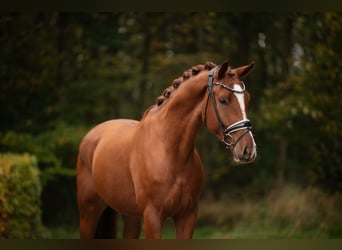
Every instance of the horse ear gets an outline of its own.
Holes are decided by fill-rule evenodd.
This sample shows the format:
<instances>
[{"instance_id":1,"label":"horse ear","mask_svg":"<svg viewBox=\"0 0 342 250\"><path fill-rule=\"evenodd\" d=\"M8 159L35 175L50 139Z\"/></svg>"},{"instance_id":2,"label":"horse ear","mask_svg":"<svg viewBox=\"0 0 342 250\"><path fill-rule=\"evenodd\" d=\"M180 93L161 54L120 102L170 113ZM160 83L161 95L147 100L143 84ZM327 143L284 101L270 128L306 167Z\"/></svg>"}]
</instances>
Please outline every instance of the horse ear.
<instances>
[{"instance_id":1,"label":"horse ear","mask_svg":"<svg viewBox=\"0 0 342 250\"><path fill-rule=\"evenodd\" d=\"M222 77L223 79L226 72L229 67L229 63L227 59L220 67L219 69L218 76L218 80L222 79Z\"/></svg>"},{"instance_id":2,"label":"horse ear","mask_svg":"<svg viewBox=\"0 0 342 250\"><path fill-rule=\"evenodd\" d=\"M236 69L235 69L237 73L237 74L239 77L241 79L247 76L252 69L253 69L255 62L253 62L248 65L240 67Z\"/></svg>"}]
</instances>

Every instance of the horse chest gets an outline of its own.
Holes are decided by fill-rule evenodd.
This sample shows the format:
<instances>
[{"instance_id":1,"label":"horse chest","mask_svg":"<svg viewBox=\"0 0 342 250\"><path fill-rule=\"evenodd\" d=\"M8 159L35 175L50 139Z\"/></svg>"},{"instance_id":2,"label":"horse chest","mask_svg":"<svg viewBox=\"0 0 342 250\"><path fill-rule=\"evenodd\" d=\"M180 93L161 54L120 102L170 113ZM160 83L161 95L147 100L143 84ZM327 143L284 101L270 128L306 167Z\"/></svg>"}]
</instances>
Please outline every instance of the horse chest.
<instances>
[{"instance_id":1,"label":"horse chest","mask_svg":"<svg viewBox=\"0 0 342 250\"><path fill-rule=\"evenodd\" d=\"M153 161L149 161L152 163L139 168L142 172L134 172L136 175L136 185L138 193L138 201L141 197L141 203L143 208L149 201L161 209L166 216L172 217L173 215L183 213L197 205L198 199L202 190L203 184L203 167L197 155L189 158L189 162L175 162L167 158L171 156L169 155L158 159L168 159L165 161L159 161L153 157ZM140 177L144 175L144 179Z\"/></svg>"},{"instance_id":2,"label":"horse chest","mask_svg":"<svg viewBox=\"0 0 342 250\"><path fill-rule=\"evenodd\" d=\"M168 215L169 216L183 212L190 208L196 203L197 203L196 194L193 193L190 186L187 184L186 180L182 177L178 177L167 193L164 197L163 202L164 200L163 207L164 213Z\"/></svg>"}]
</instances>

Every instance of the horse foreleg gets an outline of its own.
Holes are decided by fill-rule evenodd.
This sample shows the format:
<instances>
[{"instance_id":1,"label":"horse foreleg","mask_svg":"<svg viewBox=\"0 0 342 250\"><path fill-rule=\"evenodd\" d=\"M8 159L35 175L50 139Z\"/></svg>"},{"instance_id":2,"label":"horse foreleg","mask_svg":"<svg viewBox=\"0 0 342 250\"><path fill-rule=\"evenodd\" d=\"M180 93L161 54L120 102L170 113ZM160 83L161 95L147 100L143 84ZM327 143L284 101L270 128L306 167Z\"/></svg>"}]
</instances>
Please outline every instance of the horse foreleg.
<instances>
[{"instance_id":1,"label":"horse foreleg","mask_svg":"<svg viewBox=\"0 0 342 250\"><path fill-rule=\"evenodd\" d=\"M140 235L141 231L141 220L140 218L125 216L123 216L124 223L123 236L124 239L138 239Z\"/></svg>"},{"instance_id":2,"label":"horse foreleg","mask_svg":"<svg viewBox=\"0 0 342 250\"><path fill-rule=\"evenodd\" d=\"M175 223L176 233L177 240L178 239L191 239L194 231L197 220L198 209L196 208L192 210L192 211L180 216L173 218Z\"/></svg>"},{"instance_id":3,"label":"horse foreleg","mask_svg":"<svg viewBox=\"0 0 342 250\"><path fill-rule=\"evenodd\" d=\"M148 239L160 239L161 237L163 220L160 214L157 209L153 206L147 206L149 207L145 208L143 216L144 220L144 230L145 238Z\"/></svg>"}]
</instances>

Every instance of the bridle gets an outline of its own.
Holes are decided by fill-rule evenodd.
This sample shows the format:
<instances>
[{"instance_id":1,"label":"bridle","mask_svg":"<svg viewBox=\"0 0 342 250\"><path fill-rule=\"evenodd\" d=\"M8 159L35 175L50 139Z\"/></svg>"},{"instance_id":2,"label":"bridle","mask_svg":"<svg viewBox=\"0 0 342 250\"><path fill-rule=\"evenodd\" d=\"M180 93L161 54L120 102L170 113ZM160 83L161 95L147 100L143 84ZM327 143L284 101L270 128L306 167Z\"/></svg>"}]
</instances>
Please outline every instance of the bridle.
<instances>
[{"instance_id":1,"label":"bridle","mask_svg":"<svg viewBox=\"0 0 342 250\"><path fill-rule=\"evenodd\" d=\"M246 119L241 120L226 127L223 123L218 111L217 106L216 100L214 96L213 89L213 84L224 88L232 92L237 93L244 93L246 90L245 85L243 81L241 81L242 85L242 89L238 90L230 87L222 83L218 82L214 82L214 75L219 66L214 68L209 72L208 83L208 96L205 109L204 118L204 123L207 127L206 120L206 116L209 100L210 95L214 108L215 112L223 137L222 143L226 146L227 150L230 147L234 148L239 141L241 140L244 135L248 133L252 129L250 120ZM241 130L245 130L238 138L235 142L231 134ZM227 138L229 139L227 142Z\"/></svg>"}]
</instances>

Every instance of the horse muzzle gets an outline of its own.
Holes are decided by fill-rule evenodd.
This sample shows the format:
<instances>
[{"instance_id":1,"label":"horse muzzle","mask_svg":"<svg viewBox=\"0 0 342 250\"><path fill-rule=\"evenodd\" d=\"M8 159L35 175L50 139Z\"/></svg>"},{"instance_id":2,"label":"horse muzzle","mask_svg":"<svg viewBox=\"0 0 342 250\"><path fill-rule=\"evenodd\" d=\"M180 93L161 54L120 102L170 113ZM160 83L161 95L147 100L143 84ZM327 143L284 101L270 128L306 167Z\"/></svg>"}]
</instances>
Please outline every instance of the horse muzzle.
<instances>
[{"instance_id":1,"label":"horse muzzle","mask_svg":"<svg viewBox=\"0 0 342 250\"><path fill-rule=\"evenodd\" d=\"M236 163L244 164L253 162L256 158L257 154L256 150L256 146L255 145L252 147L245 147L241 150L239 150L236 146L233 150L233 158Z\"/></svg>"},{"instance_id":2,"label":"horse muzzle","mask_svg":"<svg viewBox=\"0 0 342 250\"><path fill-rule=\"evenodd\" d=\"M256 146L252 133L249 131L239 142L232 147L230 148L232 152L234 161L241 164L249 163L253 162L256 158L257 155Z\"/></svg>"}]
</instances>

